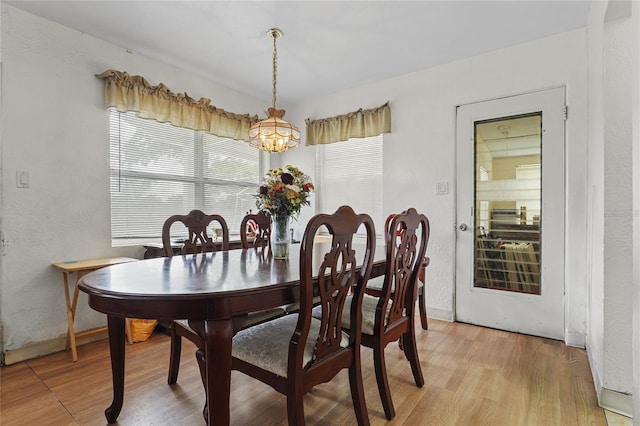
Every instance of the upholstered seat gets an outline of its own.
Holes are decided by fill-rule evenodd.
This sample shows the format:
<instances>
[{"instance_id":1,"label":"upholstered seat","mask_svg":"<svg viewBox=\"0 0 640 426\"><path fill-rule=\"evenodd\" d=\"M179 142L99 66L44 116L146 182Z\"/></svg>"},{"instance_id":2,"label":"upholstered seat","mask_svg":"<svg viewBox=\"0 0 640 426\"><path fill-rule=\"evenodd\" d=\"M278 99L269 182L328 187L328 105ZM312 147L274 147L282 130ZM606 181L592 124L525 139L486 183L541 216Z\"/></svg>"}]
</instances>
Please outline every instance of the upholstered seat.
<instances>
[{"instance_id":1,"label":"upholstered seat","mask_svg":"<svg viewBox=\"0 0 640 426\"><path fill-rule=\"evenodd\" d=\"M379 277L372 278L368 281L367 286L367 290L370 290L381 291L383 286L384 280L384 276L377 276ZM423 281L419 279L417 283L417 288L422 288L424 285ZM393 287L392 290L393 292Z\"/></svg>"},{"instance_id":2,"label":"upholstered seat","mask_svg":"<svg viewBox=\"0 0 640 426\"><path fill-rule=\"evenodd\" d=\"M247 328L239 332L234 336L232 353L234 357L273 373L281 377L287 377L288 354L289 348L289 339L294 333L298 319L298 314L292 314ZM307 338L302 363L303 370L312 359L315 347L315 340ZM320 329L321 321L313 317L310 326L309 336L318 336ZM343 332L340 345L345 348L349 345L349 335Z\"/></svg>"},{"instance_id":3,"label":"upholstered seat","mask_svg":"<svg viewBox=\"0 0 640 426\"><path fill-rule=\"evenodd\" d=\"M374 332L376 308L379 298L365 294L363 297L362 308L362 320L361 333L373 336ZM351 294L345 303L345 308L343 312L343 327L346 329L350 328L350 319L349 321L350 313L349 305ZM387 317L391 308L392 302L387 307Z\"/></svg>"},{"instance_id":4,"label":"upholstered seat","mask_svg":"<svg viewBox=\"0 0 640 426\"><path fill-rule=\"evenodd\" d=\"M429 257L425 257L417 282L417 294L419 314L421 326L424 330L428 330L428 322L426 310L426 301L425 282L426 268L429 264L430 260ZM370 279L367 284L367 293L375 296L379 296L384 282L384 276L381 276Z\"/></svg>"},{"instance_id":5,"label":"upholstered seat","mask_svg":"<svg viewBox=\"0 0 640 426\"><path fill-rule=\"evenodd\" d=\"M363 297L362 305L361 330L362 333L371 335L374 333L375 317L375 309L378 302L378 298L365 294ZM342 325L344 329L350 329L350 308L352 295L348 295L343 312L342 319ZM313 310L312 316L316 319L321 319L321 306L316 306ZM387 316L391 307L391 303L387 309Z\"/></svg>"}]
</instances>

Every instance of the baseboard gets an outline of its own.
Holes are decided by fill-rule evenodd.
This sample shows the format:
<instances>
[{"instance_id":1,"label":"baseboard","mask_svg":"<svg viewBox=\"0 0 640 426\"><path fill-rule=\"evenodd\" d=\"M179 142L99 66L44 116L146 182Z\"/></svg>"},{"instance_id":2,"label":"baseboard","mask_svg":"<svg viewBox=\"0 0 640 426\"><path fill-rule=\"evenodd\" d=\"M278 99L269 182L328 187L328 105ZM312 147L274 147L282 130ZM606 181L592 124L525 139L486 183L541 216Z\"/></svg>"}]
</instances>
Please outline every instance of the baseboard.
<instances>
[{"instance_id":1,"label":"baseboard","mask_svg":"<svg viewBox=\"0 0 640 426\"><path fill-rule=\"evenodd\" d=\"M602 387L598 398L601 407L609 411L622 415L626 417L633 418L633 400L632 395L623 393Z\"/></svg>"},{"instance_id":2,"label":"baseboard","mask_svg":"<svg viewBox=\"0 0 640 426\"><path fill-rule=\"evenodd\" d=\"M586 345L586 336L584 333L580 333L565 331L565 344L568 346L582 348L584 349Z\"/></svg>"},{"instance_id":3,"label":"baseboard","mask_svg":"<svg viewBox=\"0 0 640 426\"><path fill-rule=\"evenodd\" d=\"M8 350L4 351L4 365L9 365L57 352L63 351L65 349L66 341L66 334L63 336L48 340L28 344L16 349ZM107 337L106 333L101 333L103 334L83 337L81 342L78 342L77 346L103 339ZM69 358L71 362L71 351L69 351Z\"/></svg>"},{"instance_id":4,"label":"baseboard","mask_svg":"<svg viewBox=\"0 0 640 426\"><path fill-rule=\"evenodd\" d=\"M429 318L432 318L449 322L453 322L454 320L452 311L441 310L433 308L427 307L427 313Z\"/></svg>"},{"instance_id":5,"label":"baseboard","mask_svg":"<svg viewBox=\"0 0 640 426\"><path fill-rule=\"evenodd\" d=\"M622 415L626 417L633 418L633 400L632 395L612 390L604 387L593 362L594 357L588 344L586 346L587 355L595 388L599 406L609 411Z\"/></svg>"}]
</instances>

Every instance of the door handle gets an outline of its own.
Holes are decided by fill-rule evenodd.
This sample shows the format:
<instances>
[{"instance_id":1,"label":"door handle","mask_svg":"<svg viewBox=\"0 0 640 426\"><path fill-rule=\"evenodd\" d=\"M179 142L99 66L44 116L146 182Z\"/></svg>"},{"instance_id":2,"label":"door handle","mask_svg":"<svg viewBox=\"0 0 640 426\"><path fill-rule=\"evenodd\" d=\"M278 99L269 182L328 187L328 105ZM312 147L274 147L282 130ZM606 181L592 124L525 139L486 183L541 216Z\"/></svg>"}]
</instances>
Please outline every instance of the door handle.
<instances>
[{"instance_id":1,"label":"door handle","mask_svg":"<svg viewBox=\"0 0 640 426\"><path fill-rule=\"evenodd\" d=\"M459 225L459 229L462 231L466 231L468 229L468 225L463 223Z\"/></svg>"}]
</instances>

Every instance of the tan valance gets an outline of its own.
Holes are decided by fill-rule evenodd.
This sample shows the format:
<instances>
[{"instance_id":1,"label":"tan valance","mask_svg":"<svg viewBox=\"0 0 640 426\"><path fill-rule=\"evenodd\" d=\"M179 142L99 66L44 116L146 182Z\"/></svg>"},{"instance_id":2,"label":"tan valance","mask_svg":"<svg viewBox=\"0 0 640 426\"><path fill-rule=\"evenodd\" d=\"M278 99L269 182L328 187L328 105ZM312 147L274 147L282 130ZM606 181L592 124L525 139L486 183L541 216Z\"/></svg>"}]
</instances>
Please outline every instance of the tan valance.
<instances>
[{"instance_id":1,"label":"tan valance","mask_svg":"<svg viewBox=\"0 0 640 426\"><path fill-rule=\"evenodd\" d=\"M114 107L120 112L135 111L142 118L153 119L159 122L168 122L175 126L189 128L195 130L203 130L218 136L248 141L248 133L250 126L258 121L257 115L231 113L210 105L211 99L201 98L198 102L191 98L185 93L172 93L168 87L161 83L156 86L151 86L142 76L131 76L127 73L114 70L107 70L96 77L105 80L105 104L107 108Z\"/></svg>"},{"instance_id":2,"label":"tan valance","mask_svg":"<svg viewBox=\"0 0 640 426\"><path fill-rule=\"evenodd\" d=\"M346 114L333 117L315 120L306 119L306 145L327 144L340 141L345 141L351 138L360 138L381 135L379 134L391 132L391 114L388 100L385 104L373 109L365 110L361 109Z\"/></svg>"}]
</instances>

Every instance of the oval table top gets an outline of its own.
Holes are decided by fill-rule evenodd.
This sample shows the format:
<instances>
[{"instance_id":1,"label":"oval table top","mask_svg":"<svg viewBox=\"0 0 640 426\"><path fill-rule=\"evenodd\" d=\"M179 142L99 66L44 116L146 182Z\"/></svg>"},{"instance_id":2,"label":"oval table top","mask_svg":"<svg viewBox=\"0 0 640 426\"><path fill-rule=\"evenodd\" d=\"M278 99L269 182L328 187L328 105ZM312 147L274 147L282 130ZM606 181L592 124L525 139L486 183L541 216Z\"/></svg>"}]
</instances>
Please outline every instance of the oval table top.
<instances>
[{"instance_id":1,"label":"oval table top","mask_svg":"<svg viewBox=\"0 0 640 426\"><path fill-rule=\"evenodd\" d=\"M287 260L269 258L254 249L224 251L199 254L148 259L106 267L90 273L80 279L79 286L84 292L105 297L126 295L128 299L166 298L171 299L203 299L234 293L253 292L257 289L278 286L288 287L299 282L300 275L299 250L293 247ZM372 276L379 275L384 265L384 247L376 247Z\"/></svg>"}]
</instances>

